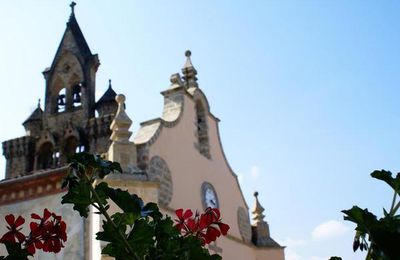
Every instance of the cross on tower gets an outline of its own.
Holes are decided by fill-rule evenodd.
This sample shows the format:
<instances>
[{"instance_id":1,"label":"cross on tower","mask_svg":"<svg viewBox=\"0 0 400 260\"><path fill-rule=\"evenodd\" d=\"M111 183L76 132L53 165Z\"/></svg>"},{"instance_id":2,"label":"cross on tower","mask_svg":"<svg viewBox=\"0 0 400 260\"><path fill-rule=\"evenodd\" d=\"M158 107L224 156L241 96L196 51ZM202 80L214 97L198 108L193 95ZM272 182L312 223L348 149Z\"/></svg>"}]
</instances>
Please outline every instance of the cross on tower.
<instances>
[{"instance_id":1,"label":"cross on tower","mask_svg":"<svg viewBox=\"0 0 400 260\"><path fill-rule=\"evenodd\" d=\"M74 8L76 5L76 4L73 0L70 5L71 9L71 13L74 14Z\"/></svg>"}]
</instances>

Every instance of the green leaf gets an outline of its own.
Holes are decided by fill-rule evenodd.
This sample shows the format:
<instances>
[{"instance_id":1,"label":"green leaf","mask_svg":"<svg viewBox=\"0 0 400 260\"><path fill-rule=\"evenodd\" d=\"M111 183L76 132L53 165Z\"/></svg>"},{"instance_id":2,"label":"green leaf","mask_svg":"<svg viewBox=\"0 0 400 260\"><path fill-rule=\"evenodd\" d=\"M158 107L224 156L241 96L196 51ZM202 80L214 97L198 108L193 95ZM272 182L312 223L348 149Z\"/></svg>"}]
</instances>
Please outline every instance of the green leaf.
<instances>
[{"instance_id":1,"label":"green leaf","mask_svg":"<svg viewBox=\"0 0 400 260\"><path fill-rule=\"evenodd\" d=\"M126 230L126 226L124 225L117 226L117 231L110 221L103 221L103 226L102 224L103 231L96 233L96 239L108 242L116 242L122 244L123 244L123 239L120 235L119 233L125 235Z\"/></svg>"},{"instance_id":2,"label":"green leaf","mask_svg":"<svg viewBox=\"0 0 400 260\"><path fill-rule=\"evenodd\" d=\"M103 205L107 205L107 199L109 198L108 193L109 195L109 189L110 189L107 183L106 182L102 182L98 184L97 184L95 188L95 192L96 192L99 198L101 204Z\"/></svg>"},{"instance_id":3,"label":"green leaf","mask_svg":"<svg viewBox=\"0 0 400 260\"><path fill-rule=\"evenodd\" d=\"M154 227L150 225L147 219L142 218L137 220L136 220L134 225L128 237L128 241L132 248L136 253L139 257L143 257L147 254L150 247L154 245L155 241L153 238L154 236Z\"/></svg>"},{"instance_id":4,"label":"green leaf","mask_svg":"<svg viewBox=\"0 0 400 260\"><path fill-rule=\"evenodd\" d=\"M88 217L89 207L92 201L91 198L91 193L87 183L81 181L79 183L68 190L67 194L63 195L61 203L64 204L74 204L73 209L78 211L80 215L81 216L86 218Z\"/></svg>"},{"instance_id":5,"label":"green leaf","mask_svg":"<svg viewBox=\"0 0 400 260\"><path fill-rule=\"evenodd\" d=\"M362 209L357 206L354 206L350 209L341 211L348 216L344 216L344 220L352 221L353 222L357 224L356 230L360 232L362 234L367 233L369 229L372 225L376 225L377 221L377 217L373 214L368 211L368 209Z\"/></svg>"},{"instance_id":6,"label":"green leaf","mask_svg":"<svg viewBox=\"0 0 400 260\"><path fill-rule=\"evenodd\" d=\"M137 216L134 215L136 214L130 213L120 213L118 212L114 214L111 217L116 225L118 226L123 225L127 226L125 225L131 226L133 225L135 221Z\"/></svg>"},{"instance_id":7,"label":"green leaf","mask_svg":"<svg viewBox=\"0 0 400 260\"><path fill-rule=\"evenodd\" d=\"M374 178L381 180L385 182L389 185L400 195L400 173L397 174L396 178L394 178L392 177L392 173L389 171L381 170L379 171L377 170L373 172L372 171L371 176Z\"/></svg>"},{"instance_id":8,"label":"green leaf","mask_svg":"<svg viewBox=\"0 0 400 260\"><path fill-rule=\"evenodd\" d=\"M162 218L162 213L160 212L158 207L156 203L149 202L151 203L147 203L142 209L141 214L142 217L150 216L154 219L156 219L158 220Z\"/></svg>"},{"instance_id":9,"label":"green leaf","mask_svg":"<svg viewBox=\"0 0 400 260\"><path fill-rule=\"evenodd\" d=\"M16 243L4 242L5 245L8 253L8 256L5 257L5 259L10 260L28 260L28 256L30 255L25 248L23 250L20 243Z\"/></svg>"},{"instance_id":10,"label":"green leaf","mask_svg":"<svg viewBox=\"0 0 400 260\"><path fill-rule=\"evenodd\" d=\"M143 202L141 198L140 198L135 194L131 194L127 191L124 191L118 188L118 189L109 188L108 191L108 195L112 201L113 200L124 212L134 213L133 214L137 215L138 219L141 215L141 211L143 207Z\"/></svg>"},{"instance_id":11,"label":"green leaf","mask_svg":"<svg viewBox=\"0 0 400 260\"><path fill-rule=\"evenodd\" d=\"M354 205L353 208L349 210L343 210L342 212L346 214L344 218L357 224L356 231L357 229L359 237L368 234L372 249L377 259L384 259L385 255L391 259L400 259L400 247L398 246L400 243L400 220L396 216L386 215L385 217L378 220L375 215L369 212L368 209L362 209Z\"/></svg>"},{"instance_id":12,"label":"green leaf","mask_svg":"<svg viewBox=\"0 0 400 260\"><path fill-rule=\"evenodd\" d=\"M133 256L129 256L129 255L125 248L119 243L108 243L102 250L102 254L108 255L110 256L115 257L116 260L126 260L135 259Z\"/></svg>"},{"instance_id":13,"label":"green leaf","mask_svg":"<svg viewBox=\"0 0 400 260\"><path fill-rule=\"evenodd\" d=\"M67 188L72 188L78 184L78 180L79 180L77 176L71 171L70 171L68 175L64 178L62 185L62 188L69 187Z\"/></svg>"}]
</instances>

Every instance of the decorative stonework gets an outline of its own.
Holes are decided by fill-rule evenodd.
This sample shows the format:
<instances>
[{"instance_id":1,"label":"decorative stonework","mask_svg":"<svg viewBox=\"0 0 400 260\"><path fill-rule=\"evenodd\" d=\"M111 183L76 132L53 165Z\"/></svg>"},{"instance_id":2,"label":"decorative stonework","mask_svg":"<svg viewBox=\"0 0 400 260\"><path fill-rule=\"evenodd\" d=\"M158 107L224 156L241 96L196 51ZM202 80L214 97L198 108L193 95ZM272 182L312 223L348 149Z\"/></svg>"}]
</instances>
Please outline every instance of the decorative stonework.
<instances>
[{"instance_id":1,"label":"decorative stonework","mask_svg":"<svg viewBox=\"0 0 400 260\"><path fill-rule=\"evenodd\" d=\"M136 164L137 157L136 152L136 148L133 142L130 142L129 139L132 133L129 129L132 123L132 121L126 113L125 110L125 96L121 94L118 94L115 99L118 104L118 109L110 127L112 133L110 138L112 141L108 151L108 159L115 162L119 162L124 173L133 174L138 171Z\"/></svg>"},{"instance_id":2,"label":"decorative stonework","mask_svg":"<svg viewBox=\"0 0 400 260\"><path fill-rule=\"evenodd\" d=\"M261 205L258 199L258 192L254 193L255 200L255 204L252 211L254 224L253 223L252 230L252 242L258 247L281 247L277 242L272 239L270 235L269 224L264 220L265 216L263 213L265 210Z\"/></svg>"},{"instance_id":3,"label":"decorative stonework","mask_svg":"<svg viewBox=\"0 0 400 260\"><path fill-rule=\"evenodd\" d=\"M150 161L149 166L148 172L149 180L153 181L157 181L160 183L159 196L158 203L162 206L167 206L170 202L172 198L173 192L173 187L171 174L167 164L161 157L157 156L153 156Z\"/></svg>"},{"instance_id":4,"label":"decorative stonework","mask_svg":"<svg viewBox=\"0 0 400 260\"><path fill-rule=\"evenodd\" d=\"M252 233L251 232L251 226L248 212L242 207L239 207L237 211L237 215L239 230L241 235L244 242L249 243L251 240Z\"/></svg>"},{"instance_id":5,"label":"decorative stonework","mask_svg":"<svg viewBox=\"0 0 400 260\"><path fill-rule=\"evenodd\" d=\"M15 178L7 180L0 181L0 206L8 204L16 203L20 201L25 201L49 195L59 193L64 191L61 187L63 180L67 173L66 168L59 168L59 169L47 171L33 175L27 176L23 178Z\"/></svg>"}]
</instances>

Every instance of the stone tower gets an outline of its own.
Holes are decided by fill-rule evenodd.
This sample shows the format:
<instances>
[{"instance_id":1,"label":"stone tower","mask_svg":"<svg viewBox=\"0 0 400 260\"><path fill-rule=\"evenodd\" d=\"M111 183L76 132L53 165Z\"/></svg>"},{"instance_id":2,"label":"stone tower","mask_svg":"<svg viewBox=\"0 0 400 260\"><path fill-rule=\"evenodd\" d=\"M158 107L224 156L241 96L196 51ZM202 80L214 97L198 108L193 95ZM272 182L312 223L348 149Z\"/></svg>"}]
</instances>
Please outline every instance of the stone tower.
<instances>
[{"instance_id":1,"label":"stone tower","mask_svg":"<svg viewBox=\"0 0 400 260\"><path fill-rule=\"evenodd\" d=\"M92 54L75 17L74 9L75 3L71 2L71 14L61 41L50 67L43 72L46 86L45 94L44 111L38 106L23 124L26 131L26 136L3 142L3 152L6 159L6 178L10 178L30 174L42 170L61 167L67 162L67 157L76 152L85 151L102 154L106 152L111 142L109 139L111 134L110 126L117 108L115 98L116 94L112 88L110 80L108 89L96 104L95 99L96 73L100 63L97 54ZM96 109L99 115L95 117Z\"/></svg>"}]
</instances>

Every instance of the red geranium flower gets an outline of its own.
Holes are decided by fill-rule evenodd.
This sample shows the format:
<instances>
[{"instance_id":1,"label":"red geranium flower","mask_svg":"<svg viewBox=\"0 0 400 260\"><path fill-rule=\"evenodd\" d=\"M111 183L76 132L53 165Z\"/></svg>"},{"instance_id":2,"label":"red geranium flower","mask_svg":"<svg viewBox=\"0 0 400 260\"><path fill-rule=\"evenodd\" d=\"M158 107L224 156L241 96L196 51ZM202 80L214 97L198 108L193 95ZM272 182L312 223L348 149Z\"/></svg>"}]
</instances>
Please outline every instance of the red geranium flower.
<instances>
[{"instance_id":1,"label":"red geranium flower","mask_svg":"<svg viewBox=\"0 0 400 260\"><path fill-rule=\"evenodd\" d=\"M40 220L40 223L32 222L31 221L30 226L31 232L29 241L27 241L27 249L30 254L34 254L36 249L41 249L45 252L51 252L58 253L64 245L62 244L67 240L66 229L66 225L64 221L62 221L61 217L45 209L43 213L43 217L41 217L37 214L34 213L30 215L34 219Z\"/></svg>"},{"instance_id":2,"label":"red geranium flower","mask_svg":"<svg viewBox=\"0 0 400 260\"><path fill-rule=\"evenodd\" d=\"M227 233L230 228L230 226L224 223L220 222L221 223L217 223L218 226L222 234L223 235L227 235Z\"/></svg>"},{"instance_id":3,"label":"red geranium flower","mask_svg":"<svg viewBox=\"0 0 400 260\"><path fill-rule=\"evenodd\" d=\"M16 220L14 215L10 214L4 217L9 226L7 226L8 232L4 234L0 240L0 243L9 242L15 243L17 238L17 240L21 243L26 239L25 235L19 231L23 228L18 228L25 223L25 219L19 215L17 219Z\"/></svg>"},{"instance_id":4,"label":"red geranium flower","mask_svg":"<svg viewBox=\"0 0 400 260\"><path fill-rule=\"evenodd\" d=\"M200 216L196 211L196 216L192 217L193 214L191 210L186 210L183 214L183 209L178 209L176 212L178 219L174 220L178 223L174 226L185 236L191 235L197 237L201 241L202 245L208 244L216 240L221 234L226 235L230 227L227 224L223 223L220 217L220 211L216 208L212 208L208 207Z\"/></svg>"},{"instance_id":5,"label":"red geranium flower","mask_svg":"<svg viewBox=\"0 0 400 260\"><path fill-rule=\"evenodd\" d=\"M183 209L179 209L175 211L175 212L178 218L177 220L174 220L178 223L174 226L180 231L183 229L185 229L186 224L186 220L192 217L193 213L190 209L186 210L183 214Z\"/></svg>"}]
</instances>

